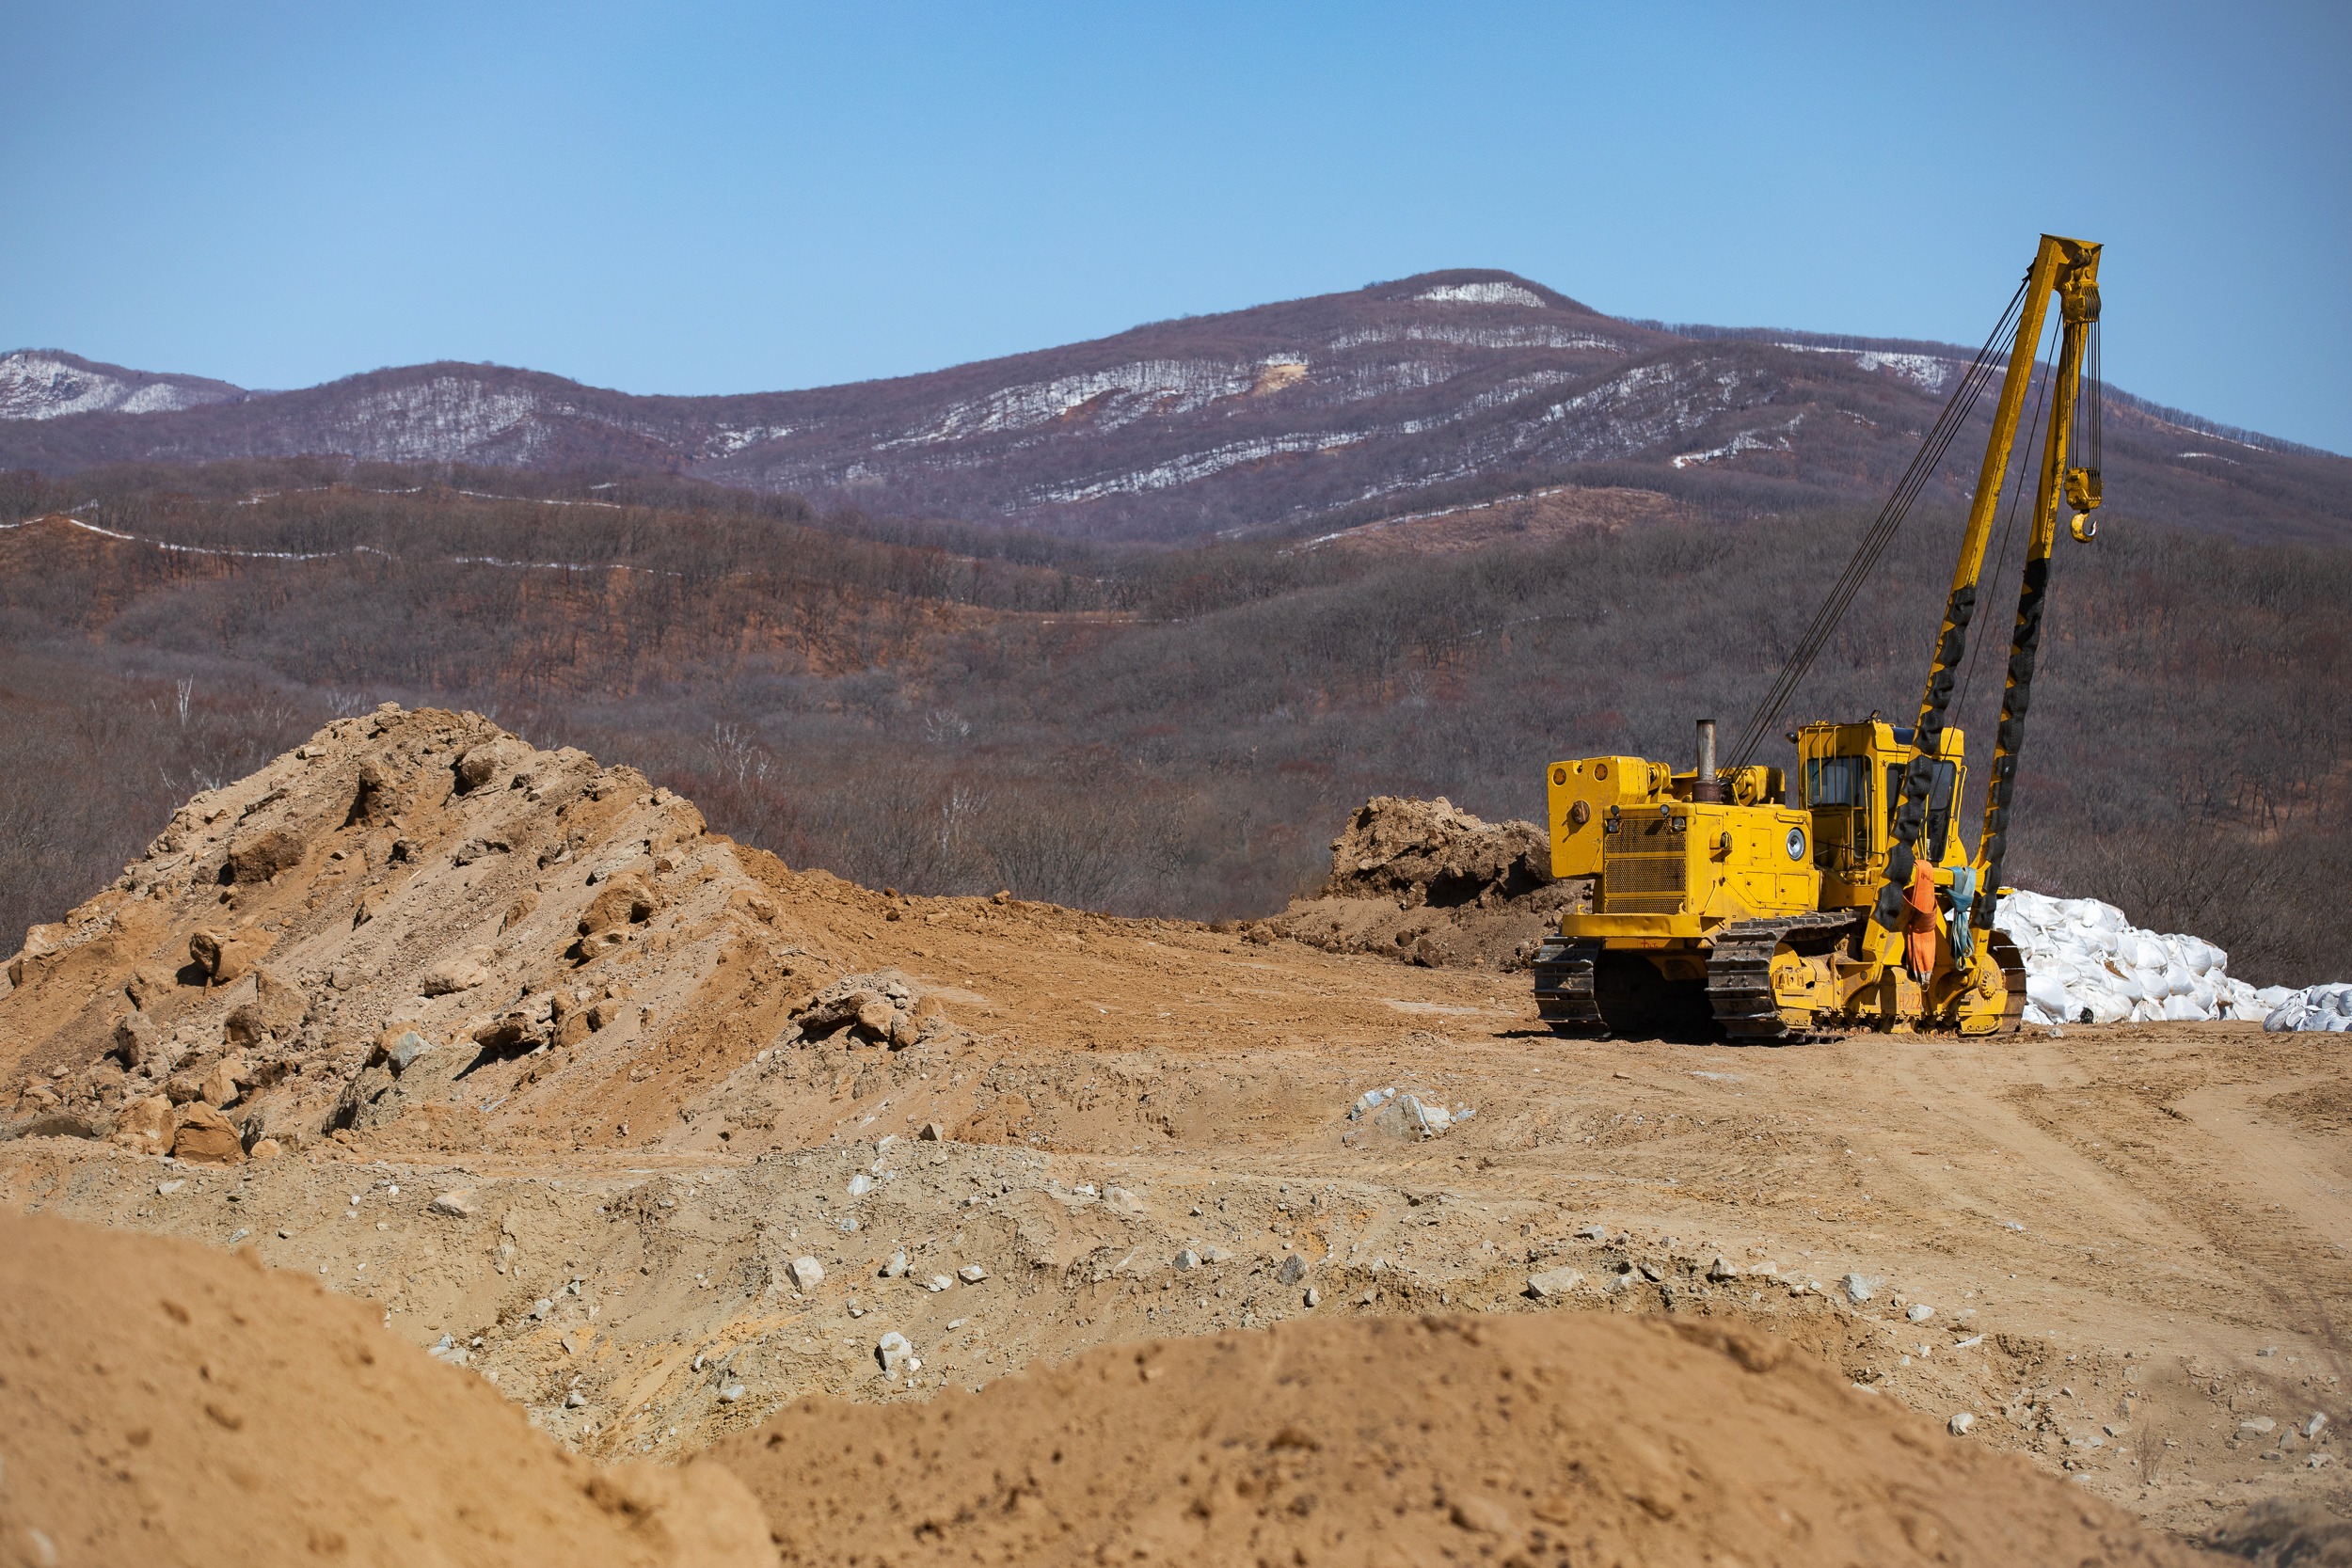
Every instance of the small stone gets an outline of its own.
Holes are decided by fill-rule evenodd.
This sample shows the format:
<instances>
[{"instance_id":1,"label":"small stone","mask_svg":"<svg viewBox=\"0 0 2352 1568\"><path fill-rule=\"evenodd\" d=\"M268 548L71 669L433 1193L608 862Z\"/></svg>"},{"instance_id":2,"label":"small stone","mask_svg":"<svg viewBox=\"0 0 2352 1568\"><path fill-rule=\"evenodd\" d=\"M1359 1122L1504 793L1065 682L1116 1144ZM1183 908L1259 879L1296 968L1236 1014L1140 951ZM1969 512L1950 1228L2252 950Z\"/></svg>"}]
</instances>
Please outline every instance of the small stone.
<instances>
[{"instance_id":1,"label":"small stone","mask_svg":"<svg viewBox=\"0 0 2352 1568\"><path fill-rule=\"evenodd\" d=\"M1724 1258L1718 1256L1712 1259L1706 1276L1712 1281L1724 1281L1739 1277L1741 1271Z\"/></svg>"},{"instance_id":2,"label":"small stone","mask_svg":"<svg viewBox=\"0 0 2352 1568\"><path fill-rule=\"evenodd\" d=\"M1448 1515L1456 1527L1471 1532L1505 1536L1515 1533L1516 1524L1510 1512L1492 1498L1473 1494L1453 1499Z\"/></svg>"},{"instance_id":3,"label":"small stone","mask_svg":"<svg viewBox=\"0 0 2352 1568\"><path fill-rule=\"evenodd\" d=\"M1592 1242L1606 1242L1610 1234L1609 1228L1604 1225L1597 1223L1584 1227L1574 1233L1577 1239Z\"/></svg>"},{"instance_id":4,"label":"small stone","mask_svg":"<svg viewBox=\"0 0 2352 1568\"><path fill-rule=\"evenodd\" d=\"M1319 1306L1321 1299L1319 1290L1311 1287L1304 1294L1303 1301L1305 1306L1310 1308L1313 1308Z\"/></svg>"},{"instance_id":5,"label":"small stone","mask_svg":"<svg viewBox=\"0 0 2352 1568\"><path fill-rule=\"evenodd\" d=\"M565 1409L575 1409L584 1407L587 1402L586 1395L576 1388L567 1394L564 1402Z\"/></svg>"},{"instance_id":6,"label":"small stone","mask_svg":"<svg viewBox=\"0 0 2352 1568\"><path fill-rule=\"evenodd\" d=\"M2314 1412L2300 1429L2301 1435L2308 1440L2316 1440L2329 1423L2329 1418L2323 1412Z\"/></svg>"},{"instance_id":7,"label":"small stone","mask_svg":"<svg viewBox=\"0 0 2352 1568\"><path fill-rule=\"evenodd\" d=\"M987 1278L987 1272L982 1266L976 1263L962 1265L957 1272L957 1276L965 1284L977 1284Z\"/></svg>"},{"instance_id":8,"label":"small stone","mask_svg":"<svg viewBox=\"0 0 2352 1568\"><path fill-rule=\"evenodd\" d=\"M909 1270L909 1261L904 1250L895 1251L881 1272L882 1277L895 1279L903 1276Z\"/></svg>"},{"instance_id":9,"label":"small stone","mask_svg":"<svg viewBox=\"0 0 2352 1568\"><path fill-rule=\"evenodd\" d=\"M803 1292L814 1290L825 1277L824 1269L814 1256L802 1256L791 1260L788 1266L788 1273L796 1288Z\"/></svg>"},{"instance_id":10,"label":"small stone","mask_svg":"<svg viewBox=\"0 0 2352 1568\"><path fill-rule=\"evenodd\" d=\"M873 1191L876 1184L872 1177L866 1172L860 1172L852 1177L848 1189L849 1195L852 1199L862 1197Z\"/></svg>"},{"instance_id":11,"label":"small stone","mask_svg":"<svg viewBox=\"0 0 2352 1568\"><path fill-rule=\"evenodd\" d=\"M1581 1281L1582 1276L1580 1270L1564 1266L1531 1275L1528 1280L1526 1293L1537 1300L1547 1300L1565 1295Z\"/></svg>"},{"instance_id":12,"label":"small stone","mask_svg":"<svg viewBox=\"0 0 2352 1568\"><path fill-rule=\"evenodd\" d=\"M913 1358L912 1345L901 1333L891 1331L882 1336L877 1343L876 1354L885 1375L895 1376L905 1363Z\"/></svg>"},{"instance_id":13,"label":"small stone","mask_svg":"<svg viewBox=\"0 0 2352 1568\"><path fill-rule=\"evenodd\" d=\"M159 1196L169 1196L185 1186L187 1179L182 1178L158 1183L156 1189Z\"/></svg>"},{"instance_id":14,"label":"small stone","mask_svg":"<svg viewBox=\"0 0 2352 1568\"><path fill-rule=\"evenodd\" d=\"M1923 1303L1915 1303L1906 1309L1905 1316L1908 1321L1915 1323L1926 1322L1933 1316L1934 1308Z\"/></svg>"},{"instance_id":15,"label":"small stone","mask_svg":"<svg viewBox=\"0 0 2352 1568\"><path fill-rule=\"evenodd\" d=\"M1953 1415L1947 1422L1947 1430L1953 1436L1965 1436L1973 1428L1977 1419L1972 1413L1961 1412Z\"/></svg>"},{"instance_id":16,"label":"small stone","mask_svg":"<svg viewBox=\"0 0 2352 1568\"><path fill-rule=\"evenodd\" d=\"M1213 1265L1225 1263L1232 1259L1235 1255L1229 1249L1215 1245L1209 1245L1200 1250L1202 1262Z\"/></svg>"},{"instance_id":17,"label":"small stone","mask_svg":"<svg viewBox=\"0 0 2352 1568\"><path fill-rule=\"evenodd\" d=\"M729 1385L721 1391L718 1397L723 1402L733 1403L740 1401L746 1395L747 1386L739 1382Z\"/></svg>"},{"instance_id":18,"label":"small stone","mask_svg":"<svg viewBox=\"0 0 2352 1568\"><path fill-rule=\"evenodd\" d=\"M2277 1423L2273 1418L2266 1417L2257 1417L2238 1422L2238 1430L2243 1433L2249 1433L2260 1435L2266 1435L2276 1429Z\"/></svg>"},{"instance_id":19,"label":"small stone","mask_svg":"<svg viewBox=\"0 0 2352 1568\"><path fill-rule=\"evenodd\" d=\"M2278 1355L2278 1346L2266 1346L2259 1349L2256 1353L2258 1357L2272 1357Z\"/></svg>"},{"instance_id":20,"label":"small stone","mask_svg":"<svg viewBox=\"0 0 2352 1568\"><path fill-rule=\"evenodd\" d=\"M1284 1286L1296 1285L1307 1274L1308 1266L1303 1257L1294 1253L1286 1257L1278 1273L1278 1281Z\"/></svg>"},{"instance_id":21,"label":"small stone","mask_svg":"<svg viewBox=\"0 0 2352 1568\"><path fill-rule=\"evenodd\" d=\"M1174 1267L1181 1271L1188 1271L1199 1266L1201 1261L1200 1255L1188 1248L1179 1252L1173 1261Z\"/></svg>"},{"instance_id":22,"label":"small stone","mask_svg":"<svg viewBox=\"0 0 2352 1568\"><path fill-rule=\"evenodd\" d=\"M924 1282L924 1289L933 1293L943 1292L950 1289L953 1283L952 1279L945 1275L934 1275Z\"/></svg>"},{"instance_id":23,"label":"small stone","mask_svg":"<svg viewBox=\"0 0 2352 1568\"><path fill-rule=\"evenodd\" d=\"M533 1305L531 1315L533 1319L543 1321L553 1311L554 1304L551 1298L539 1298Z\"/></svg>"},{"instance_id":24,"label":"small stone","mask_svg":"<svg viewBox=\"0 0 2352 1568\"><path fill-rule=\"evenodd\" d=\"M1849 1302L1857 1306L1869 1302L1884 1284L1884 1279L1866 1276L1857 1273L1849 1273L1839 1280L1839 1288Z\"/></svg>"},{"instance_id":25,"label":"small stone","mask_svg":"<svg viewBox=\"0 0 2352 1568\"><path fill-rule=\"evenodd\" d=\"M945 1141L946 1134L944 1125L936 1121L923 1123L917 1137L923 1141Z\"/></svg>"},{"instance_id":26,"label":"small stone","mask_svg":"<svg viewBox=\"0 0 2352 1568\"><path fill-rule=\"evenodd\" d=\"M477 1195L473 1189L457 1189L440 1195L428 1205L429 1212L453 1218L471 1218L477 1213Z\"/></svg>"},{"instance_id":27,"label":"small stone","mask_svg":"<svg viewBox=\"0 0 2352 1568\"><path fill-rule=\"evenodd\" d=\"M256 1163L268 1161L277 1157L283 1151L277 1138L263 1137L257 1140L248 1151L248 1159Z\"/></svg>"}]
</instances>

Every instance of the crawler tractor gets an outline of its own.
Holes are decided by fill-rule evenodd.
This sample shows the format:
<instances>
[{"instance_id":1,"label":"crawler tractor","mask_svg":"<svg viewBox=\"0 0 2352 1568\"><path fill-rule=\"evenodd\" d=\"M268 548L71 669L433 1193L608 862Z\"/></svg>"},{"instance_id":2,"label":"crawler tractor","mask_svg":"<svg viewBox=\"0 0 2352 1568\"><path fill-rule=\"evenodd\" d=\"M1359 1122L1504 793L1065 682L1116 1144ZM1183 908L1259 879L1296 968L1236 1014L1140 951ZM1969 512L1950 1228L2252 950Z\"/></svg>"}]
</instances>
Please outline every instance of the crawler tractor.
<instances>
[{"instance_id":1,"label":"crawler tractor","mask_svg":"<svg viewBox=\"0 0 2352 1568\"><path fill-rule=\"evenodd\" d=\"M1534 962L1537 1006L1555 1032L1631 1037L1720 1035L1736 1042L1780 1043L1860 1029L1990 1034L2017 1028L2026 980L2017 952L1994 927L2015 772L2029 702L2059 504L2067 505L2073 537L2088 542L2100 500L2097 245L2045 235L2020 288L1780 674L1719 768L1713 721L1700 721L1691 770L1630 755L1558 761L1547 772L1553 875L1594 879L1590 909L1566 913ZM1913 723L1816 721L1785 733L1797 751L1793 770L1756 764L1754 756L2002 361L2007 364L1925 689ZM2060 303L2059 352L2045 394L2049 410L1980 832L1973 848L1954 816L1965 781L1963 735L1945 721L1965 657L1987 551L2052 295Z\"/></svg>"}]
</instances>

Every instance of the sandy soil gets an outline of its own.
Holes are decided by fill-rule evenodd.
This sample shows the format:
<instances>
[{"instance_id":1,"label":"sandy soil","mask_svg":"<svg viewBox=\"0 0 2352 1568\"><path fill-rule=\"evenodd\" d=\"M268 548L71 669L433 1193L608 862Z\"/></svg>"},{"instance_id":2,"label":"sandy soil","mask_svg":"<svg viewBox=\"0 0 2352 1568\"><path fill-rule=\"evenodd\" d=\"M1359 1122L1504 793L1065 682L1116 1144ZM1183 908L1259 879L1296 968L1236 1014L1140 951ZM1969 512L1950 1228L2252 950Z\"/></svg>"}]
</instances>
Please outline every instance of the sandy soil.
<instances>
[{"instance_id":1,"label":"sandy soil","mask_svg":"<svg viewBox=\"0 0 2352 1568\"><path fill-rule=\"evenodd\" d=\"M893 898L687 831L681 808L614 790L597 803L662 906L585 966L559 956L593 895L516 851L501 859L549 923L508 957L524 999L591 979L650 1010L543 1049L437 1049L399 1078L355 1062L394 1012L461 1042L508 1003L398 993L440 948L420 935L335 1005L313 1053L328 1110L370 1072L375 1099L330 1136L280 1114L278 1159L201 1165L97 1139L29 1135L0 1146L0 1204L229 1244L377 1304L391 1333L485 1374L543 1430L586 1454L679 1457L755 1427L803 1394L914 1402L1110 1343L1222 1333L1298 1319L1602 1313L1769 1328L1839 1379L1935 1424L1974 1417L1951 1450L2004 1449L2182 1538L2200 1537L2265 1498L2352 1512L2335 1436L2346 1416L2337 1318L2352 1292L2352 1112L2333 1036L2270 1036L2238 1023L2075 1029L1969 1043L1903 1036L1773 1051L1555 1039L1537 1025L1521 975L1401 964L1172 923L1121 921L1007 900ZM95 1084L124 974L188 937L168 898L148 898L141 942L76 971L69 950L0 1005L0 1083ZM834 980L894 975L921 1022L895 1049L846 1028L816 1039L793 1021ZM350 914L311 881L341 828L275 883L233 890L262 914L285 900L278 952L345 940ZM1364 1091L1394 1085L1473 1115L1434 1140L1347 1113ZM409 806L409 835L429 848L469 829L465 798ZM442 945L478 944L516 892L501 884L471 895L486 927L452 926ZM922 1364L886 1376L875 1351L897 1331ZM228 1000L190 996L181 1015L199 1037ZM1529 1278L1565 1267L1580 1277L1539 1298Z\"/></svg>"},{"instance_id":2,"label":"sandy soil","mask_svg":"<svg viewBox=\"0 0 2352 1568\"><path fill-rule=\"evenodd\" d=\"M845 1540L904 1562L1543 1562L1640 1565L2187 1562L2122 1512L1983 1447L1955 1447L1925 1421L1863 1394L1772 1338L1694 1322L1666 1326L1587 1314L1513 1319L1336 1320L1088 1354L1066 1367L882 1414L837 1402L805 1402L712 1455L759 1493L787 1563L834 1562Z\"/></svg>"},{"instance_id":3,"label":"sandy soil","mask_svg":"<svg viewBox=\"0 0 2352 1568\"><path fill-rule=\"evenodd\" d=\"M363 1306L239 1254L0 1212L0 1386L8 1418L0 1424L0 1553L37 1568L95 1563L666 1564L738 1568L772 1559L758 1506L730 1476L711 1465L608 1466L580 1460L530 1431L516 1411L477 1380L452 1373L384 1337Z\"/></svg>"}]
</instances>

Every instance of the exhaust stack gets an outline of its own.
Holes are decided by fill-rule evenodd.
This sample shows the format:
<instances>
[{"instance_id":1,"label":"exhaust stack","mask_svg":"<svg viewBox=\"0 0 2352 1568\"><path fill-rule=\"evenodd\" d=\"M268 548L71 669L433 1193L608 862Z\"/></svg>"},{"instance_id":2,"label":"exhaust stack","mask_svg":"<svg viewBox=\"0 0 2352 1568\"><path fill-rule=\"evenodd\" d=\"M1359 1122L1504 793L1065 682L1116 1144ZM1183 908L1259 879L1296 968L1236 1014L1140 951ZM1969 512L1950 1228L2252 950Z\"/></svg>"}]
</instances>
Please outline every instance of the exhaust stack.
<instances>
[{"instance_id":1,"label":"exhaust stack","mask_svg":"<svg viewBox=\"0 0 2352 1568\"><path fill-rule=\"evenodd\" d=\"M1715 721L1709 718L1696 721L1696 738L1697 744L1696 773L1691 797L1694 803L1721 803L1724 798L1717 773L1715 737Z\"/></svg>"}]
</instances>

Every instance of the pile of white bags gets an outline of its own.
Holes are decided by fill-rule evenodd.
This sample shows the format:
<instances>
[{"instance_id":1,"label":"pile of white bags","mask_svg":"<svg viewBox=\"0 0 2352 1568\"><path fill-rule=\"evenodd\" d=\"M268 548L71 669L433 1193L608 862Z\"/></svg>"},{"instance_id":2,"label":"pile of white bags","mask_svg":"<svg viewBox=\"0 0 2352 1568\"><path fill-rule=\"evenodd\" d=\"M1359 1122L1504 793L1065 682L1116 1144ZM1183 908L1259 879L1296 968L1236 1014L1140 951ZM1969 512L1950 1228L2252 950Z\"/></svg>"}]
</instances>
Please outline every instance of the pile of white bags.
<instances>
[{"instance_id":1,"label":"pile of white bags","mask_svg":"<svg viewBox=\"0 0 2352 1568\"><path fill-rule=\"evenodd\" d=\"M2022 890L2000 899L1994 925L2020 949L2028 977L2023 1022L2044 1026L2059 1022L2186 1022L2263 1017L2291 993L2279 987L2263 991L2226 975L2227 953L2193 936L2160 934L2133 927L2118 908L2097 900L2055 898Z\"/></svg>"},{"instance_id":2,"label":"pile of white bags","mask_svg":"<svg viewBox=\"0 0 2352 1568\"><path fill-rule=\"evenodd\" d=\"M2345 1032L2352 1029L2352 984L2337 983L2313 986L2297 990L2271 987L2263 993L2266 999L2277 992L2276 1004L2264 1021L2266 1030L2282 1032Z\"/></svg>"}]
</instances>

